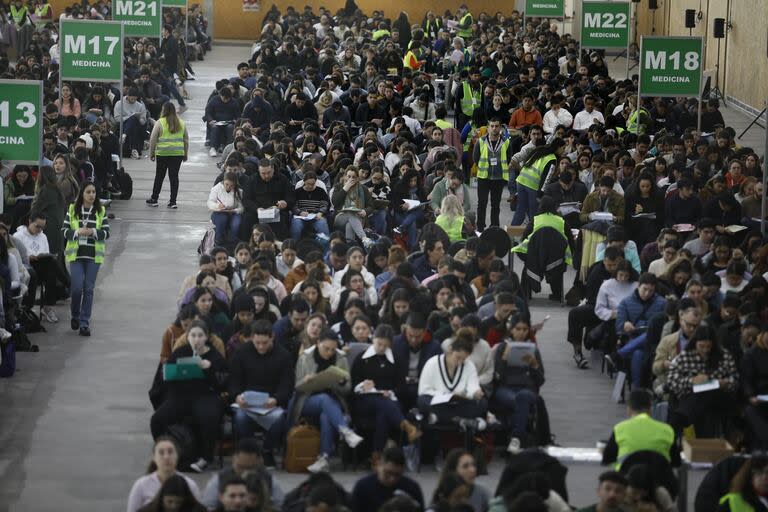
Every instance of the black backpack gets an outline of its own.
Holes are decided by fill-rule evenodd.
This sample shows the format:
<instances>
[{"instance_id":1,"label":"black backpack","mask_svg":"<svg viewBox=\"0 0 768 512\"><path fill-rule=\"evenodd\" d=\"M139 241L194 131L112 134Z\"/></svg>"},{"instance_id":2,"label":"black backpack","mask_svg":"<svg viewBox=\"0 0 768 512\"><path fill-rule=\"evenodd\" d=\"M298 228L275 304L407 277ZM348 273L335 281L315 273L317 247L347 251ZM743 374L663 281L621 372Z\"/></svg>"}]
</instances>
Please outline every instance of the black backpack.
<instances>
[{"instance_id":1,"label":"black backpack","mask_svg":"<svg viewBox=\"0 0 768 512\"><path fill-rule=\"evenodd\" d=\"M17 317L18 322L22 325L24 333L30 334L40 332L46 332L46 328L42 325L40 317L33 311L33 309L26 306L22 306L18 308ZM19 350L18 346L16 350Z\"/></svg>"},{"instance_id":2,"label":"black backpack","mask_svg":"<svg viewBox=\"0 0 768 512\"><path fill-rule=\"evenodd\" d=\"M133 190L133 181L131 177L125 170L123 167L120 167L116 174L117 184L119 189L121 193L119 198L123 200L127 200L131 198Z\"/></svg>"}]
</instances>

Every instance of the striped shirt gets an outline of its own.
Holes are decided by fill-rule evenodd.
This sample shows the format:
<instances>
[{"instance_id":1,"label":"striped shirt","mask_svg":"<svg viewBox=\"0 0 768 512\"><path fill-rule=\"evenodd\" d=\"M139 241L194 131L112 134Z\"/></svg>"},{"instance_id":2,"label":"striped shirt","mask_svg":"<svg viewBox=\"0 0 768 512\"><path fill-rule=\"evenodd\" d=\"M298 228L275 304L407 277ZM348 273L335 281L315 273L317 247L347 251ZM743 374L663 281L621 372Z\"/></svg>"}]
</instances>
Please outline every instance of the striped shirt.
<instances>
[{"instance_id":1,"label":"striped shirt","mask_svg":"<svg viewBox=\"0 0 768 512\"><path fill-rule=\"evenodd\" d=\"M62 228L64 235L65 241L79 241L79 245L77 255L77 259L95 259L95 241L103 241L109 238L110 230L107 216L105 215L102 221L101 229L96 230L96 212L93 207L87 208L83 205L78 221L79 228L90 228L95 230L95 236L81 237L71 228L71 220L68 212Z\"/></svg>"}]
</instances>

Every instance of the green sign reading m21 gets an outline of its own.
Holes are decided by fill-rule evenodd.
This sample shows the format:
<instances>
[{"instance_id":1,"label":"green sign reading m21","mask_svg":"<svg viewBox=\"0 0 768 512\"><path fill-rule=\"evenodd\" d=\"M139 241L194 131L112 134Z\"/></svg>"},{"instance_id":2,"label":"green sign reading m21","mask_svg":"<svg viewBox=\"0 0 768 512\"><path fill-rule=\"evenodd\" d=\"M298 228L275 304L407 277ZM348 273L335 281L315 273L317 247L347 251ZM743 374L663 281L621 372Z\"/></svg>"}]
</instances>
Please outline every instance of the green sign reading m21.
<instances>
[{"instance_id":1,"label":"green sign reading m21","mask_svg":"<svg viewBox=\"0 0 768 512\"><path fill-rule=\"evenodd\" d=\"M124 22L124 35L127 37L149 37L160 38L161 34L162 20L162 9L161 0L113 0L113 20Z\"/></svg>"}]
</instances>

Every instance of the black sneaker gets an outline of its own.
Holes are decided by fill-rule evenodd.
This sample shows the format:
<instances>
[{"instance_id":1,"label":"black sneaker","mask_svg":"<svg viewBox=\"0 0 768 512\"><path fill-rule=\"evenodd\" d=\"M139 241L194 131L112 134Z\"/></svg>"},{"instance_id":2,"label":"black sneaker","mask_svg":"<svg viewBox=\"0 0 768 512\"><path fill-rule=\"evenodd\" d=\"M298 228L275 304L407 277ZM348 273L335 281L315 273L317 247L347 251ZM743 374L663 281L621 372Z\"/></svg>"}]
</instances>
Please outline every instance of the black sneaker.
<instances>
[{"instance_id":1,"label":"black sneaker","mask_svg":"<svg viewBox=\"0 0 768 512\"><path fill-rule=\"evenodd\" d=\"M169 202L167 206L170 209L177 209L178 207L176 203L174 202Z\"/></svg>"},{"instance_id":2,"label":"black sneaker","mask_svg":"<svg viewBox=\"0 0 768 512\"><path fill-rule=\"evenodd\" d=\"M73 330L78 330L79 328L79 320L72 318L70 323L72 331Z\"/></svg>"},{"instance_id":3,"label":"black sneaker","mask_svg":"<svg viewBox=\"0 0 768 512\"><path fill-rule=\"evenodd\" d=\"M265 468L271 470L276 469L277 465L274 456L273 452L269 451L263 451L263 463Z\"/></svg>"},{"instance_id":4,"label":"black sneaker","mask_svg":"<svg viewBox=\"0 0 768 512\"><path fill-rule=\"evenodd\" d=\"M91 332L89 328L87 327L81 327L79 330L79 335L85 337L89 337L91 336Z\"/></svg>"},{"instance_id":5,"label":"black sneaker","mask_svg":"<svg viewBox=\"0 0 768 512\"><path fill-rule=\"evenodd\" d=\"M145 201L145 202L148 206L155 207L159 206L158 205L158 200L153 198L150 198Z\"/></svg>"}]
</instances>

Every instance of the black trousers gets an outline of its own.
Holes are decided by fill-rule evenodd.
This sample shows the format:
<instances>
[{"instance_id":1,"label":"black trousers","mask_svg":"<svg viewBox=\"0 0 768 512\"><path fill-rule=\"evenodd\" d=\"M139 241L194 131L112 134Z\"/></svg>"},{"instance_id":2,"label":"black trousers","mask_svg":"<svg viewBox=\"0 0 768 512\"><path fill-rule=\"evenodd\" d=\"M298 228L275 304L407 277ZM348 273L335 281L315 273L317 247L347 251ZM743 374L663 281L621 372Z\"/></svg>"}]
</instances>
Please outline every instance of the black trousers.
<instances>
[{"instance_id":1,"label":"black trousers","mask_svg":"<svg viewBox=\"0 0 768 512\"><path fill-rule=\"evenodd\" d=\"M152 415L151 422L151 433L155 439L167 433L170 426L180 423L187 417L192 417L197 437L200 456L210 462L213 458L214 448L223 414L221 402L217 395L211 393L193 397L169 396Z\"/></svg>"},{"instance_id":2,"label":"black trousers","mask_svg":"<svg viewBox=\"0 0 768 512\"><path fill-rule=\"evenodd\" d=\"M502 180L477 179L477 195L478 199L477 214L477 230L482 232L486 225L486 212L490 194L491 219L490 226L500 226L500 216L501 200L506 183L506 181Z\"/></svg>"},{"instance_id":3,"label":"black trousers","mask_svg":"<svg viewBox=\"0 0 768 512\"><path fill-rule=\"evenodd\" d=\"M676 432L680 432L689 425L693 424L697 437L708 438L715 437L722 433L718 427L722 422L734 413L734 404L738 403L734 393L718 389L700 393L686 395L681 398L670 414L670 423Z\"/></svg>"},{"instance_id":4,"label":"black trousers","mask_svg":"<svg viewBox=\"0 0 768 512\"><path fill-rule=\"evenodd\" d=\"M58 261L54 256L29 261L34 272L34 277L30 271L31 276L27 299L24 300L25 305L32 307L36 296L37 286L42 283L44 285L42 303L45 307L55 305L58 298L58 284L60 283L64 286L69 286L69 277Z\"/></svg>"},{"instance_id":5,"label":"black trousers","mask_svg":"<svg viewBox=\"0 0 768 512\"><path fill-rule=\"evenodd\" d=\"M753 450L768 450L768 404L759 404L757 405L749 405L745 411L745 417L750 435L751 446Z\"/></svg>"},{"instance_id":6,"label":"black trousers","mask_svg":"<svg viewBox=\"0 0 768 512\"><path fill-rule=\"evenodd\" d=\"M156 169L152 195L152 199L158 199L167 171L169 178L171 191L170 192L170 203L176 203L179 186L179 173L183 158L182 156L156 156Z\"/></svg>"},{"instance_id":7,"label":"black trousers","mask_svg":"<svg viewBox=\"0 0 768 512\"><path fill-rule=\"evenodd\" d=\"M594 306L589 304L584 304L571 309L568 314L568 322L567 341L573 345L575 350L581 350L583 340L585 331L597 326L601 322L594 312Z\"/></svg>"}]
</instances>

